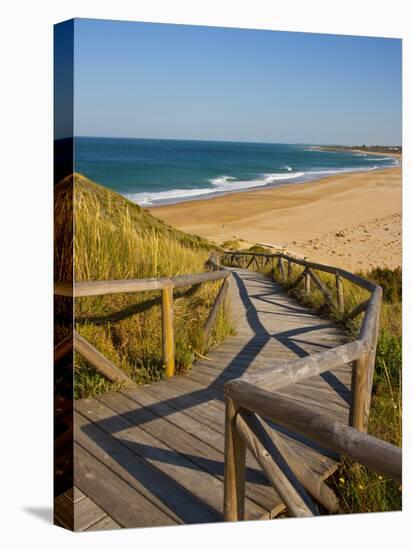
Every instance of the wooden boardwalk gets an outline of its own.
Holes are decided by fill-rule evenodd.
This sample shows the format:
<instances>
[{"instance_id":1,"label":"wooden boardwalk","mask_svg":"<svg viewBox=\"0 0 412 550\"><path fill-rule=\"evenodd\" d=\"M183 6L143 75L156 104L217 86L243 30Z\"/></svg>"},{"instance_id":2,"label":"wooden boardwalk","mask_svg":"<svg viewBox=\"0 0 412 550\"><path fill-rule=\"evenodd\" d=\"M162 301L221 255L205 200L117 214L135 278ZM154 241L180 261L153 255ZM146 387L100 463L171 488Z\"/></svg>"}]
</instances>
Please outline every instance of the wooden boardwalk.
<instances>
[{"instance_id":1,"label":"wooden boardwalk","mask_svg":"<svg viewBox=\"0 0 412 550\"><path fill-rule=\"evenodd\" d=\"M136 527L223 521L224 433L224 409L223 386L228 380L336 346L347 341L345 333L333 323L318 316L286 295L278 285L263 275L242 269L233 269L231 305L237 333L195 364L191 373L147 386L75 401L75 530L126 527ZM278 393L322 412L347 424L350 399L351 369L348 365L282 389ZM245 518L253 519L274 517L285 509L274 489L270 486L257 463L248 453L247 461ZM327 478L335 469L337 457L312 443L278 428L293 448L321 479ZM67 501L74 495L65 495Z\"/></svg>"}]
</instances>

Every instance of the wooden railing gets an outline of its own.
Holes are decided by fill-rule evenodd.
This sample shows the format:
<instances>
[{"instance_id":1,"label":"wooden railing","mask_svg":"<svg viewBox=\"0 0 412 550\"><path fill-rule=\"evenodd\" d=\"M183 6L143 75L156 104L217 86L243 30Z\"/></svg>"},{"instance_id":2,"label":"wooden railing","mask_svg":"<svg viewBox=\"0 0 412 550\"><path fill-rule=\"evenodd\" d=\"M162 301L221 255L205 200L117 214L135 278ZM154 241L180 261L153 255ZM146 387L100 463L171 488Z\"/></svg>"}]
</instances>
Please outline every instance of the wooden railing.
<instances>
[{"instance_id":1,"label":"wooden railing","mask_svg":"<svg viewBox=\"0 0 412 550\"><path fill-rule=\"evenodd\" d=\"M225 520L243 520L244 510L245 456L246 446L253 453L269 480L278 492L290 514L296 516L316 515L319 511L312 498L330 512L337 511L337 502L333 492L306 467L274 429L270 428L262 418L309 438L325 447L397 480L401 479L401 449L366 434L369 414L382 293L381 287L363 278L342 269L315 263L280 252L272 254L240 252L225 252L221 258L222 262L244 268L254 265L259 271L268 270L293 287L302 283L306 294L311 292L311 281L321 291L330 307L339 312L346 319L353 319L364 311L364 317L356 340L340 346L268 369L262 374L246 375L225 384L226 419L225 432L225 477L224 510ZM315 411L274 394L274 390L352 362L352 394L349 417L349 426L328 418ZM345 315L345 300L342 282L343 278L371 293L369 298ZM336 283L335 292L331 291L314 271L319 271L334 275ZM293 263L304 267L303 271L292 281Z\"/></svg>"},{"instance_id":2,"label":"wooden railing","mask_svg":"<svg viewBox=\"0 0 412 550\"><path fill-rule=\"evenodd\" d=\"M220 280L222 284L204 327L205 335L209 334L215 322L217 314L228 293L231 271L219 268L222 263L245 268L254 265L260 272L269 269L282 280L296 286L303 283L305 294L311 294L311 281L322 292L328 305L348 320L364 313L358 336L354 341L307 357L287 362L282 365L267 369L262 374L246 375L225 384L225 446L224 513L225 520L239 520L244 518L245 460L246 446L251 451L282 499L291 515L307 516L319 513L317 503L330 512L336 512L338 508L336 496L330 488L314 474L266 421L271 422L309 438L323 446L397 480L401 480L401 449L366 434L370 405L382 293L382 287L342 269L315 263L280 252L272 254L228 251L208 261L208 266L212 271L168 278L78 282L74 286L62 283L55 283L55 295L71 297L99 296L109 294L160 290L162 297L162 336L163 358L167 376L172 376L174 372L173 289ZM348 426L324 416L315 411L274 394L274 390L352 362L352 394ZM126 374L114 365L75 330L72 335L61 341L55 348L55 362L74 350L84 357L94 368L109 380L125 384L134 384ZM345 279L370 292L369 298L346 313L343 283ZM328 273L335 276L335 291L328 288L315 271ZM293 280L293 264L304 267L303 271Z\"/></svg>"},{"instance_id":3,"label":"wooden railing","mask_svg":"<svg viewBox=\"0 0 412 550\"><path fill-rule=\"evenodd\" d=\"M223 281L204 327L204 336L208 336L213 328L220 308L224 302L229 290L231 273L227 270L220 269L212 256L206 264L211 270L204 273L184 275L166 278L131 279L119 280L78 282L73 285L59 282L55 283L54 290L55 295L75 298L92 296L161 290L162 316L162 348L165 371L167 377L173 376L175 372L175 362L173 289L187 287L213 281ZM134 384L124 371L116 366L75 330L72 335L62 340L54 349L54 359L56 363L74 349L80 355L103 376L112 382L130 385Z\"/></svg>"}]
</instances>

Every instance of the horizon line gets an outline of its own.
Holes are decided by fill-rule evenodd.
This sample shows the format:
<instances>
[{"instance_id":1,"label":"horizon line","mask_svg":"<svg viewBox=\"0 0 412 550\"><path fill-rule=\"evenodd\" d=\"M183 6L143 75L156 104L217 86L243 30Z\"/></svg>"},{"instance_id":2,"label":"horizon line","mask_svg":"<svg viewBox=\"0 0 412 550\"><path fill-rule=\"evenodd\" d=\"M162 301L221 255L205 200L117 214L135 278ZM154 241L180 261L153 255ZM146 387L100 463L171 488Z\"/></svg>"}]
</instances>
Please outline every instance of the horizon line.
<instances>
[{"instance_id":1,"label":"horizon line","mask_svg":"<svg viewBox=\"0 0 412 550\"><path fill-rule=\"evenodd\" d=\"M376 143L372 144L360 143L353 144L345 143L328 143L300 142L264 141L232 140L228 139L213 139L191 138L173 138L155 137L127 136L119 137L121 136L76 135L74 136L68 136L64 138L58 138L53 141L57 141L67 139L87 138L96 139L108 139L131 140L141 140L164 141L192 141L218 143L245 143L249 144L288 145L301 145L324 146L360 147L402 147L402 144L388 144Z\"/></svg>"}]
</instances>

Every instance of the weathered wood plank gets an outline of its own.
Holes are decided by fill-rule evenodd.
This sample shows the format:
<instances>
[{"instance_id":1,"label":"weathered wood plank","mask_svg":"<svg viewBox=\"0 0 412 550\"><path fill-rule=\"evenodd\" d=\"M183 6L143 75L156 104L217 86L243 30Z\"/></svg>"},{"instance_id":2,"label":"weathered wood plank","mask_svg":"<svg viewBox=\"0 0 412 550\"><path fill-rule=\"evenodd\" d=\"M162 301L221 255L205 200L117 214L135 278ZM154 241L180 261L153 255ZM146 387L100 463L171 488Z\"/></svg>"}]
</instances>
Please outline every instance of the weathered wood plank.
<instances>
[{"instance_id":1,"label":"weathered wood plank","mask_svg":"<svg viewBox=\"0 0 412 550\"><path fill-rule=\"evenodd\" d=\"M76 483L87 495L105 511L110 510L109 515L120 525L124 527L136 527L169 525L176 524L176 522L146 499L110 470L75 442L75 466L74 471Z\"/></svg>"},{"instance_id":2,"label":"weathered wood plank","mask_svg":"<svg viewBox=\"0 0 412 550\"><path fill-rule=\"evenodd\" d=\"M112 530L119 529L122 527L107 515L106 517L87 528L86 531L93 531Z\"/></svg>"},{"instance_id":3,"label":"weathered wood plank","mask_svg":"<svg viewBox=\"0 0 412 550\"><path fill-rule=\"evenodd\" d=\"M223 469L224 457L223 452L209 445L205 440L201 425L195 436L190 433L189 423L193 425L193 420L183 415L178 416L179 426L175 423L169 421L169 414L164 418L144 405L137 408L137 399L144 401L144 397L138 397L138 392L134 393L135 400L130 399L126 396L112 395L108 394L99 398L100 401L122 415L133 423L141 421L141 425L144 430L174 451L185 457L205 471L223 482ZM254 484L247 488L247 497L261 507L260 511L263 515L273 509L279 503L265 484L265 479L259 472L249 471L249 481ZM248 503L248 511L256 509L253 504ZM198 437L202 432L202 438Z\"/></svg>"},{"instance_id":4,"label":"weathered wood plank","mask_svg":"<svg viewBox=\"0 0 412 550\"><path fill-rule=\"evenodd\" d=\"M184 410L185 414L194 418L200 423L224 435L224 426L222 419L224 416L224 404L222 400L218 400L221 396L221 392L217 391L207 390L206 396L200 397L197 392L199 385L192 382L189 378L181 379L181 384L174 389L170 384L157 384L157 389L150 387L146 388L145 392L160 400L160 404L168 403L171 407L175 407L178 411ZM321 477L326 476L333 472L336 467L336 461L325 456L323 456L300 440L296 440L295 436L291 438L282 432L282 436L294 450L308 465L315 473ZM132 397L140 390L123 390L124 393ZM209 432L201 427L198 433L202 433L202 440ZM216 436L207 441L212 445L217 444ZM248 456L247 463L254 467L255 465ZM181 389L183 385L189 393L182 393ZM224 449L223 443L218 449Z\"/></svg>"},{"instance_id":5,"label":"weathered wood plank","mask_svg":"<svg viewBox=\"0 0 412 550\"><path fill-rule=\"evenodd\" d=\"M113 473L124 481L150 502L178 523L202 523L219 519L215 514L209 513L202 503L188 492L183 490L166 476L154 468L138 455L100 428L97 424L91 423L77 411L76 416L77 436L75 441L110 469Z\"/></svg>"},{"instance_id":6,"label":"weathered wood plank","mask_svg":"<svg viewBox=\"0 0 412 550\"><path fill-rule=\"evenodd\" d=\"M69 500L75 504L86 497L86 495L76 487L75 487L71 489L70 489L63 494L69 499Z\"/></svg>"},{"instance_id":7,"label":"weathered wood plank","mask_svg":"<svg viewBox=\"0 0 412 550\"><path fill-rule=\"evenodd\" d=\"M68 529L76 531L82 531L87 529L95 523L106 517L106 513L95 503L78 490L75 491L81 493L73 495L73 491L67 492L56 498L54 502L54 516L62 526Z\"/></svg>"},{"instance_id":8,"label":"weathered wood plank","mask_svg":"<svg viewBox=\"0 0 412 550\"><path fill-rule=\"evenodd\" d=\"M107 394L95 400L80 400L77 407L90 431L81 433L81 448L108 470L117 483L124 483L146 502L175 523L189 523L221 520L223 516L224 383L245 374L255 376L274 375L278 366L299 362L298 356L326 351L347 341L344 333L286 295L270 278L256 272L233 269L234 283L231 289L231 304L238 334L207 355L210 360L200 360L186 376L179 375L144 388L125 388L118 394ZM337 420L348 415L351 377L351 366L346 365L288 384L277 390L279 400L286 397L293 406L307 406L324 412ZM311 478L313 492L323 495L321 481L336 468L336 453L325 450L323 446L271 420L270 425L295 460L305 465L305 474L312 472L319 485ZM253 519L279 513L284 507L275 491L270 487L255 459L247 452L245 493L246 497L246 518ZM109 509L96 502L109 516L89 527L97 529L99 523L111 525L111 520L122 527L134 520L128 517L121 522L110 510L109 499L105 494ZM263 256L267 264L274 255ZM83 485L82 490L94 501ZM114 507L120 509L117 500Z\"/></svg>"},{"instance_id":9,"label":"weathered wood plank","mask_svg":"<svg viewBox=\"0 0 412 550\"><path fill-rule=\"evenodd\" d=\"M140 428L141 420L137 415L142 414L137 410L135 414L129 413L128 417L116 413L101 402L94 402L92 407L82 405L81 413L90 420L96 423L102 428L129 448L197 498L207 506L221 518L223 514L223 482L184 456L162 442L143 429L143 424ZM249 519L256 519L265 514L265 509L251 502L249 507Z\"/></svg>"}]
</instances>

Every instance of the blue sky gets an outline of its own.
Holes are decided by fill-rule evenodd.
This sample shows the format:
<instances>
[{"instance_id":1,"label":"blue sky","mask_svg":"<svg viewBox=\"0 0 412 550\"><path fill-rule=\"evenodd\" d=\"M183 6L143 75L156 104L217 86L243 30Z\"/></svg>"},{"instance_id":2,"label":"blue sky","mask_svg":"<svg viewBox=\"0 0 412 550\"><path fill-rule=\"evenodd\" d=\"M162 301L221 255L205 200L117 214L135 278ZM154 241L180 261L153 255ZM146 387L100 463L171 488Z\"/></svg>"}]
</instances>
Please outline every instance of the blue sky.
<instances>
[{"instance_id":1,"label":"blue sky","mask_svg":"<svg viewBox=\"0 0 412 550\"><path fill-rule=\"evenodd\" d=\"M134 137L306 143L361 144L401 144L401 40L395 39L326 35L270 31L76 19L74 53L75 135L91 136Z\"/></svg>"}]
</instances>

